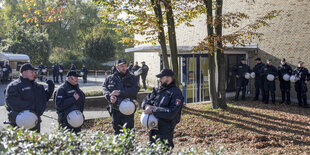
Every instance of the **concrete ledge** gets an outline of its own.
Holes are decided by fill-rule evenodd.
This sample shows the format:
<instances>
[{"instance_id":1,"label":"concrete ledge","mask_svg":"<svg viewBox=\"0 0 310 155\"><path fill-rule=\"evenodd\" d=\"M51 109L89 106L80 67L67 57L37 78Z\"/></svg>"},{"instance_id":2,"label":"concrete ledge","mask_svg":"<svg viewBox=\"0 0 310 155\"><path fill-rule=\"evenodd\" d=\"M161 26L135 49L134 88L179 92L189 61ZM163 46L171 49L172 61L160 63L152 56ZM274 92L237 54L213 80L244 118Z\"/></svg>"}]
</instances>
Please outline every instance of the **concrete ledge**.
<instances>
[{"instance_id":1,"label":"concrete ledge","mask_svg":"<svg viewBox=\"0 0 310 155\"><path fill-rule=\"evenodd\" d=\"M102 108L105 109L108 105L108 101L103 97L105 96L93 96L89 97L86 97L85 108L85 110L90 109L98 108ZM138 93L136 101L138 105L139 109L143 100L150 92L141 92L139 93ZM53 99L50 99L47 104L46 109L47 110L55 110L55 105L53 101Z\"/></svg>"}]
</instances>

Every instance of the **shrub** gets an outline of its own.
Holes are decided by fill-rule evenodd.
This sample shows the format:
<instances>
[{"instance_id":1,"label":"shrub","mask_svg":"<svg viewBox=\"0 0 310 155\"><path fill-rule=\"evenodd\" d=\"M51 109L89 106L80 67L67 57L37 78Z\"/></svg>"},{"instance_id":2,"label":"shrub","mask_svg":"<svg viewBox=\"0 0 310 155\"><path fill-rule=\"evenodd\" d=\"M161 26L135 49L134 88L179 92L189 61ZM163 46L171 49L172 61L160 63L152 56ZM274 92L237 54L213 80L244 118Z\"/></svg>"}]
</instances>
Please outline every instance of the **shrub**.
<instances>
[{"instance_id":1,"label":"shrub","mask_svg":"<svg viewBox=\"0 0 310 155\"><path fill-rule=\"evenodd\" d=\"M135 134L133 130L123 129L124 133L116 136L108 135L101 131L93 132L82 132L78 135L69 131L61 129L50 134L42 134L27 130L20 129L9 127L11 128L5 128L0 130L0 138L2 139L0 143L0 154L150 154L154 155L161 154L159 155L171 154L167 147L162 142L158 141L154 144L150 145L147 144L143 145L137 143L135 139ZM183 154L211 154L207 152L202 153L198 151L198 149L191 148L187 151L180 153ZM217 155L222 154L223 148L219 150L212 153Z\"/></svg>"}]
</instances>

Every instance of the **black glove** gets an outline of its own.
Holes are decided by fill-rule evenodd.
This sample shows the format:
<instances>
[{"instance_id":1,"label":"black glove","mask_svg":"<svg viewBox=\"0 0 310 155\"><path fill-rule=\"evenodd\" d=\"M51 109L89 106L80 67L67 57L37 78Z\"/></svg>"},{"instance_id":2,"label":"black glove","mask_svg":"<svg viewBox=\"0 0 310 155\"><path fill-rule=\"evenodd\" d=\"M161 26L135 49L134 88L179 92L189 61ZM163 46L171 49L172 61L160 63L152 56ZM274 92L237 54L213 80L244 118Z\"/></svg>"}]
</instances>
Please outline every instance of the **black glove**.
<instances>
[{"instance_id":1,"label":"black glove","mask_svg":"<svg viewBox=\"0 0 310 155\"><path fill-rule=\"evenodd\" d=\"M46 83L48 84L48 90L52 92L54 91L55 85L53 81L52 80L48 80Z\"/></svg>"},{"instance_id":2,"label":"black glove","mask_svg":"<svg viewBox=\"0 0 310 155\"><path fill-rule=\"evenodd\" d=\"M19 113L19 112L14 111L10 111L8 114L8 118L11 124L16 124L16 118Z\"/></svg>"},{"instance_id":3,"label":"black glove","mask_svg":"<svg viewBox=\"0 0 310 155\"><path fill-rule=\"evenodd\" d=\"M51 86L55 84L54 83L52 80L48 80L45 82L49 85L47 86Z\"/></svg>"}]
</instances>

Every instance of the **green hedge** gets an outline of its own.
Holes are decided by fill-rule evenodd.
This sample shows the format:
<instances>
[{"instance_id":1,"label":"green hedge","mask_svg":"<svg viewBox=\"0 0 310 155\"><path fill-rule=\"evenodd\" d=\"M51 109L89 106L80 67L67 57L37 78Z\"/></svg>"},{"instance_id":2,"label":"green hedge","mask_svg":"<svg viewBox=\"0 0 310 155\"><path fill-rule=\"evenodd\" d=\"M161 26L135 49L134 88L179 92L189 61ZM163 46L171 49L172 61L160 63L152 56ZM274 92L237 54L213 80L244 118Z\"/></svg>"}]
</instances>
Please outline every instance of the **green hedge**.
<instances>
[{"instance_id":1,"label":"green hedge","mask_svg":"<svg viewBox=\"0 0 310 155\"><path fill-rule=\"evenodd\" d=\"M61 129L50 134L42 134L31 131L20 129L10 127L10 128L0 130L0 136L1 140L0 145L0 154L152 154L156 154L160 155L165 154L172 154L166 146L162 143L158 141L157 143L153 145L144 144L142 145L137 143L135 139L135 134L133 131L124 129L124 133L117 136L109 135L106 134L101 131L94 132L82 132L78 135ZM181 153L183 154L211 154L206 152L202 153L195 149L192 148L187 151ZM212 154L222 154L222 149L219 151L211 153Z\"/></svg>"}]
</instances>

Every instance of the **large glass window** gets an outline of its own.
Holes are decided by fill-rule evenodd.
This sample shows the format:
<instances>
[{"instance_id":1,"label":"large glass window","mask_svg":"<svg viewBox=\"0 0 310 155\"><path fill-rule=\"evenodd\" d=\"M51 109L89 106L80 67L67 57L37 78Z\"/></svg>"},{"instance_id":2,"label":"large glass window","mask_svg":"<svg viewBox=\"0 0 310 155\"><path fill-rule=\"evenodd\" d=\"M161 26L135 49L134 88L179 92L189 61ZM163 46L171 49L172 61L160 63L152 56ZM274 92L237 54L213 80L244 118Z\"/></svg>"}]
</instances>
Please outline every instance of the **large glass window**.
<instances>
[{"instance_id":1,"label":"large glass window","mask_svg":"<svg viewBox=\"0 0 310 155\"><path fill-rule=\"evenodd\" d=\"M185 102L188 103L208 101L209 100L208 69L208 56L205 54L194 55L192 54L187 54L178 56L179 72L179 79L180 83L179 87L183 93L183 95L185 98ZM233 54L229 55L225 55L225 58L227 66L226 71L227 79L226 84L227 82L227 91L234 91L236 87L236 80L233 74L233 67L240 61L241 57L245 57L245 54ZM170 66L171 64L170 59L168 59Z\"/></svg>"}]
</instances>

